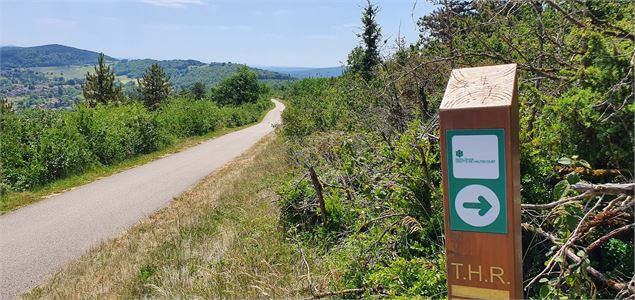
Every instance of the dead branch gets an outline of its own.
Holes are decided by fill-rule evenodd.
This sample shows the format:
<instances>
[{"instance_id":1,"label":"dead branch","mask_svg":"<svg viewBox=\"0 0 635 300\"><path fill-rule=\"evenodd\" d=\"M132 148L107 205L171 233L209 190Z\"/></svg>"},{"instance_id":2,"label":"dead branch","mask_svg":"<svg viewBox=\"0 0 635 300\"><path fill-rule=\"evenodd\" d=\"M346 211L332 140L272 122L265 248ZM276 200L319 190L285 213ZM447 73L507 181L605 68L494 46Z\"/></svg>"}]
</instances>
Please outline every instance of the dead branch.
<instances>
[{"instance_id":1,"label":"dead branch","mask_svg":"<svg viewBox=\"0 0 635 300\"><path fill-rule=\"evenodd\" d=\"M616 237L628 231L633 231L635 228L635 224L629 224L611 231L590 244L586 248L586 252L588 253L605 243L612 238Z\"/></svg>"},{"instance_id":2,"label":"dead branch","mask_svg":"<svg viewBox=\"0 0 635 300\"><path fill-rule=\"evenodd\" d=\"M357 293L363 293L367 291L375 291L375 289L367 288L362 288L356 288L337 291L327 291L319 293L315 293L311 299L317 299L336 296L341 296L346 294Z\"/></svg>"},{"instance_id":3,"label":"dead branch","mask_svg":"<svg viewBox=\"0 0 635 300\"><path fill-rule=\"evenodd\" d=\"M566 241L558 250L554 255L554 259L550 260L545 268L529 282L526 288L527 289L536 282L546 273L551 272L555 266L557 261L555 258L564 256L570 250L570 246L579 239L581 232L585 226L586 221L588 220L592 212L603 202L604 195L599 198L595 205L585 214L569 237Z\"/></svg>"},{"instance_id":4,"label":"dead branch","mask_svg":"<svg viewBox=\"0 0 635 300\"><path fill-rule=\"evenodd\" d=\"M582 192L591 191L595 194L599 194L616 195L622 194L633 195L635 190L635 183L614 183L598 184L594 184L583 182L578 182L580 183L573 184L572 187L575 191Z\"/></svg>"},{"instance_id":5,"label":"dead branch","mask_svg":"<svg viewBox=\"0 0 635 300\"><path fill-rule=\"evenodd\" d=\"M307 269L307 278L309 286L309 290L313 296L315 292L313 283L312 283L310 267L307 260L306 259L304 252L302 248L300 248L302 259Z\"/></svg>"},{"instance_id":6,"label":"dead branch","mask_svg":"<svg viewBox=\"0 0 635 300\"><path fill-rule=\"evenodd\" d=\"M589 265L586 269L589 274L593 276L596 280L602 284L611 288L619 292L627 290L626 291L632 295L635 295L635 287L630 286L626 283L620 283L608 278L603 274ZM541 229L526 223L521 223L522 227L526 230L537 234L557 245L559 244L558 239L556 236ZM566 256L575 263L579 263L583 260L574 253L570 248L565 251Z\"/></svg>"},{"instance_id":7,"label":"dead branch","mask_svg":"<svg viewBox=\"0 0 635 300\"><path fill-rule=\"evenodd\" d=\"M357 231L358 233L363 231L367 229L369 225L373 223L387 218L396 217L404 217L408 215L401 213L395 213L393 214L389 214L378 217L374 219L372 219L361 226Z\"/></svg>"},{"instance_id":8,"label":"dead branch","mask_svg":"<svg viewBox=\"0 0 635 300\"><path fill-rule=\"evenodd\" d=\"M521 204L521 208L524 210L529 210L531 209L535 210L544 209L549 209L553 208L562 204L576 201L580 201L587 198L594 196L596 194L592 191L587 191L582 194L576 196L565 198L560 199L560 200L545 204Z\"/></svg>"},{"instance_id":9,"label":"dead branch","mask_svg":"<svg viewBox=\"0 0 635 300\"><path fill-rule=\"evenodd\" d=\"M313 186L316 192L317 199L321 210L321 214L322 222L325 226L326 225L328 217L327 216L327 212L323 195L323 187L317 175L313 166L309 166L309 173L311 180Z\"/></svg>"}]
</instances>

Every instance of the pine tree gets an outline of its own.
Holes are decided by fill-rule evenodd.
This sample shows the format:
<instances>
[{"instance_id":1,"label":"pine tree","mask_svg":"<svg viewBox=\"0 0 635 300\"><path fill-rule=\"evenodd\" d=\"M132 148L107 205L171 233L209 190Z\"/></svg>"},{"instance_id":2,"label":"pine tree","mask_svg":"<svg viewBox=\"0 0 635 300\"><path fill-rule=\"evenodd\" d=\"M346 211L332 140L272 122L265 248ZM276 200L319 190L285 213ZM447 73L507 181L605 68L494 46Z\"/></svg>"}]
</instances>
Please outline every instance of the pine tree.
<instances>
[{"instance_id":1,"label":"pine tree","mask_svg":"<svg viewBox=\"0 0 635 300\"><path fill-rule=\"evenodd\" d=\"M199 100L205 97L205 84L199 81L192 86L191 92L196 100Z\"/></svg>"},{"instance_id":2,"label":"pine tree","mask_svg":"<svg viewBox=\"0 0 635 300\"><path fill-rule=\"evenodd\" d=\"M349 68L350 72L359 74L367 81L372 79L375 68L381 61L379 54L379 44L381 37L381 29L375 19L380 8L367 0L367 5L364 9L361 20L362 21L363 29L362 33L357 35L361 40L360 45L353 49L348 59Z\"/></svg>"},{"instance_id":3,"label":"pine tree","mask_svg":"<svg viewBox=\"0 0 635 300\"><path fill-rule=\"evenodd\" d=\"M115 84L115 76L113 71L110 66L105 63L104 58L104 54L100 52L98 59L98 64L94 68L95 73L93 74L87 71L86 78L86 83L82 85L83 96L90 107L93 107L100 103L105 104L112 101L117 103L123 101L124 97L123 91L121 85Z\"/></svg>"},{"instance_id":4,"label":"pine tree","mask_svg":"<svg viewBox=\"0 0 635 300\"><path fill-rule=\"evenodd\" d=\"M143 103L150 109L153 110L157 108L162 102L166 100L170 93L171 89L169 82L169 76L166 75L162 67L157 64L152 64L141 79L137 80L138 85L137 90Z\"/></svg>"}]
</instances>

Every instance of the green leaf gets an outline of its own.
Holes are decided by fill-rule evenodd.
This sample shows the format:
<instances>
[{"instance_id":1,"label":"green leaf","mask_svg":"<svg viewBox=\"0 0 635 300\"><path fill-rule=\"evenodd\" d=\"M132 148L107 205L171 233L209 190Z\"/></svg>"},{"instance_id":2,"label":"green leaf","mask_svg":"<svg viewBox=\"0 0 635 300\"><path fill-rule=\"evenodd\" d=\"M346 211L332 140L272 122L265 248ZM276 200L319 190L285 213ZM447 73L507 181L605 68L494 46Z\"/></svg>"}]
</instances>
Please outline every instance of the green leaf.
<instances>
[{"instance_id":1,"label":"green leaf","mask_svg":"<svg viewBox=\"0 0 635 300\"><path fill-rule=\"evenodd\" d=\"M553 193L554 199L558 200L565 196L568 191L569 193L570 188L570 184L567 180L563 180L559 182L554 186Z\"/></svg>"},{"instance_id":2,"label":"green leaf","mask_svg":"<svg viewBox=\"0 0 635 300\"><path fill-rule=\"evenodd\" d=\"M574 162L569 158L565 157L558 159L558 163L564 165L570 165Z\"/></svg>"},{"instance_id":3,"label":"green leaf","mask_svg":"<svg viewBox=\"0 0 635 300\"><path fill-rule=\"evenodd\" d=\"M575 172L571 172L566 176L566 180L567 180L569 184L574 184L579 182L580 181L580 177Z\"/></svg>"},{"instance_id":4,"label":"green leaf","mask_svg":"<svg viewBox=\"0 0 635 300\"><path fill-rule=\"evenodd\" d=\"M585 160L582 160L578 161L579 164L585 168L590 169L592 169L591 165Z\"/></svg>"},{"instance_id":5,"label":"green leaf","mask_svg":"<svg viewBox=\"0 0 635 300\"><path fill-rule=\"evenodd\" d=\"M543 277L543 279L542 277L539 281L539 283L545 283L549 281L548 278Z\"/></svg>"},{"instance_id":6,"label":"green leaf","mask_svg":"<svg viewBox=\"0 0 635 300\"><path fill-rule=\"evenodd\" d=\"M549 287L548 285L543 285L540 289L539 295L540 293L540 298L544 298L542 299L548 298L549 294L550 294Z\"/></svg>"}]
</instances>

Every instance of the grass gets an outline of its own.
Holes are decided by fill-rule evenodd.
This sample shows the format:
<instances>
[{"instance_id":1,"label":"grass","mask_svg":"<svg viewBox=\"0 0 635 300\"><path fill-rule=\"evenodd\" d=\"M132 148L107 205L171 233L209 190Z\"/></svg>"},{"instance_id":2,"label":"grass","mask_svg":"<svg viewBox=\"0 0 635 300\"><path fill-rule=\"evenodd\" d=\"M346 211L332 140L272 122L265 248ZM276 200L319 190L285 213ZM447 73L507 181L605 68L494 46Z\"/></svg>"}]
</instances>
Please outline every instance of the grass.
<instances>
[{"instance_id":1,"label":"grass","mask_svg":"<svg viewBox=\"0 0 635 300\"><path fill-rule=\"evenodd\" d=\"M147 154L131 158L110 166L97 166L83 173L60 179L48 184L36 187L30 190L18 192L10 191L0 196L0 215L24 206L50 197L78 186L89 183L97 179L117 173L149 162L193 146L209 139L216 137L251 126L252 124L248 124L240 127L228 128L223 128L209 133L205 135L192 137L178 141L174 144L164 149ZM260 116L258 122L261 122L268 110Z\"/></svg>"},{"instance_id":2,"label":"grass","mask_svg":"<svg viewBox=\"0 0 635 300\"><path fill-rule=\"evenodd\" d=\"M32 67L28 69L33 71L43 73L47 78L52 79L62 77L66 80L75 79L85 79L86 73L89 72L94 73L94 66L90 65L71 65L67 66L62 66L40 67ZM123 85L131 81L136 81L136 78L130 78L125 75L115 76Z\"/></svg>"},{"instance_id":3,"label":"grass","mask_svg":"<svg viewBox=\"0 0 635 300\"><path fill-rule=\"evenodd\" d=\"M306 268L310 263L305 261L294 243L286 241L278 226L278 211L273 187L287 178L290 167L285 161L286 145L274 134L270 134L243 155L206 178L190 190L176 198L165 207L113 240L101 245L56 274L46 282L23 296L27 299L50 298L68 299L83 298L157 298L170 299L193 298L282 298L306 296ZM309 253L309 262L314 257Z\"/></svg>"},{"instance_id":4,"label":"grass","mask_svg":"<svg viewBox=\"0 0 635 300\"><path fill-rule=\"evenodd\" d=\"M62 77L66 80L73 79L84 79L87 71L94 72L94 67L89 65L70 65L68 66L62 66L40 67L32 67L27 69L31 69L30 70L43 73L47 78L51 79L55 78Z\"/></svg>"}]
</instances>

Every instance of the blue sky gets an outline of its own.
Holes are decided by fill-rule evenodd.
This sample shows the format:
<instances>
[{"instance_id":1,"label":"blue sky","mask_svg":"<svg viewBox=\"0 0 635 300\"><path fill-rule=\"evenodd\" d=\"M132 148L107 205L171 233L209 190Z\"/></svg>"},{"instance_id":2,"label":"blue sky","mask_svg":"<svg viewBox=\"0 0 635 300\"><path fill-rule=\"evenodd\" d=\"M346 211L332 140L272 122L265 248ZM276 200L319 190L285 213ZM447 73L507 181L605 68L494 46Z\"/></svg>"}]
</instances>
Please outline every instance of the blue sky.
<instances>
[{"instance_id":1,"label":"blue sky","mask_svg":"<svg viewBox=\"0 0 635 300\"><path fill-rule=\"evenodd\" d=\"M234 1L200 0L0 0L0 45L30 46L57 43L95 51L102 51L108 55L119 58L196 59L205 62L235 62L254 65L324 67L336 66L345 61L348 53L358 42L354 32L359 32L361 10L366 0L324 0L320 1L304 0L240 0ZM378 19L384 37L392 42L399 32L409 43L418 39L417 18L430 12L434 7L425 0L387 0L374 2L381 7Z\"/></svg>"}]
</instances>

